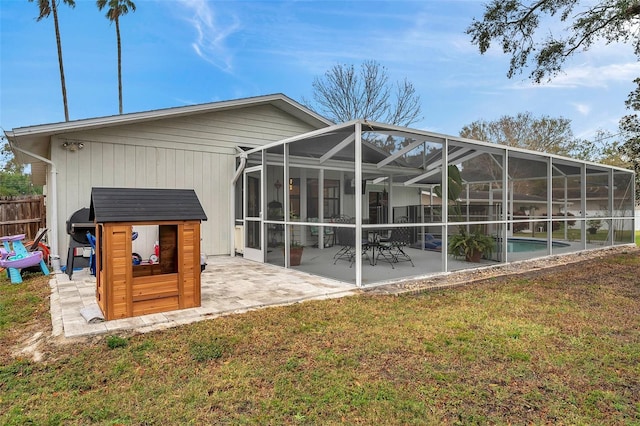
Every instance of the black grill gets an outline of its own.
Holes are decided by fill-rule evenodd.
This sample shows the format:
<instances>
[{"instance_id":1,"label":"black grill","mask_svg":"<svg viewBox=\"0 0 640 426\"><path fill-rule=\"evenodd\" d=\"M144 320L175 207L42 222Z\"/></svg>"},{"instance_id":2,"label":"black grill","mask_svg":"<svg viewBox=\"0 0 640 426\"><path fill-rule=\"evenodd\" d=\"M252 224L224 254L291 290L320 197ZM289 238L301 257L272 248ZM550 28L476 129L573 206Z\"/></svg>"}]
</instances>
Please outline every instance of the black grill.
<instances>
[{"instance_id":1,"label":"black grill","mask_svg":"<svg viewBox=\"0 0 640 426\"><path fill-rule=\"evenodd\" d=\"M88 259L81 256L75 256L74 253L76 248L92 247L87 238L87 232L95 233L95 226L93 222L89 220L90 208L83 208L73 213L66 223L66 228L67 232L70 236L66 267L66 272L71 279L74 267L88 267Z\"/></svg>"},{"instance_id":2,"label":"black grill","mask_svg":"<svg viewBox=\"0 0 640 426\"><path fill-rule=\"evenodd\" d=\"M74 241L83 245L89 246L89 242L86 236L87 231L88 232L94 233L95 227L94 223L89 220L90 208L83 208L73 213L66 223L67 232Z\"/></svg>"}]
</instances>

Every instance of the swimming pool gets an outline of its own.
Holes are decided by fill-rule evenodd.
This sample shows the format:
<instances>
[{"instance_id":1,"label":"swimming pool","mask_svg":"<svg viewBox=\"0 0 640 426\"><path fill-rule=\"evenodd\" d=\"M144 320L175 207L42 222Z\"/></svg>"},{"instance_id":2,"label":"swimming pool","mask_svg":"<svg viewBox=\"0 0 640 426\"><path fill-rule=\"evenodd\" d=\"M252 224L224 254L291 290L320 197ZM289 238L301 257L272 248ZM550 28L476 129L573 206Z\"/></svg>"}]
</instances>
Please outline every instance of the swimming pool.
<instances>
[{"instance_id":1,"label":"swimming pool","mask_svg":"<svg viewBox=\"0 0 640 426\"><path fill-rule=\"evenodd\" d=\"M546 250L547 246L547 241L543 240L520 238L508 238L507 245L507 251L510 253L526 252L535 251ZM552 247L560 248L561 247L568 247L571 245L563 242L553 241L552 243Z\"/></svg>"}]
</instances>

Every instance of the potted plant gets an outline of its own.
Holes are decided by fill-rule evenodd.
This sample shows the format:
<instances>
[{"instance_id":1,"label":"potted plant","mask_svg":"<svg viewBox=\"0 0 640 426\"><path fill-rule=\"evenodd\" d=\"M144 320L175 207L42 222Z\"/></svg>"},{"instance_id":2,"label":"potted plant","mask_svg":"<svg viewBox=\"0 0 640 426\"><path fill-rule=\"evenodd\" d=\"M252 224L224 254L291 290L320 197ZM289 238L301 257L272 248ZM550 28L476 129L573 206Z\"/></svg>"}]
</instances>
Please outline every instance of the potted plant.
<instances>
[{"instance_id":1,"label":"potted plant","mask_svg":"<svg viewBox=\"0 0 640 426\"><path fill-rule=\"evenodd\" d=\"M495 241L493 238L478 231L471 233L462 228L461 228L459 233L451 236L448 243L449 252L457 257L464 257L467 261L474 262L479 262L482 256L491 256L495 247Z\"/></svg>"},{"instance_id":2,"label":"potted plant","mask_svg":"<svg viewBox=\"0 0 640 426\"><path fill-rule=\"evenodd\" d=\"M290 257L290 265L293 266L299 266L301 262L302 255L304 247L297 241L292 240L289 247Z\"/></svg>"},{"instance_id":3,"label":"potted plant","mask_svg":"<svg viewBox=\"0 0 640 426\"><path fill-rule=\"evenodd\" d=\"M491 237L482 233L477 230L473 233L469 233L465 226L460 226L458 234L452 235L449 239L448 245L449 253L457 257L464 258L468 261L475 262L479 262L482 256L491 256L495 247L495 240ZM462 209L460 203L459 198L464 188L460 171L456 165L448 165L448 178L447 182L448 189L447 198L450 205L450 209L456 221L462 221ZM443 199L442 187L439 185L434 188L436 195Z\"/></svg>"},{"instance_id":4,"label":"potted plant","mask_svg":"<svg viewBox=\"0 0 640 426\"><path fill-rule=\"evenodd\" d=\"M298 241L294 239L294 231L293 226L290 226L289 252L290 254L290 266L299 266L301 262L302 255L304 246ZM293 212L290 212L290 220L297 220L298 216ZM283 251L284 253L284 246Z\"/></svg>"},{"instance_id":5,"label":"potted plant","mask_svg":"<svg viewBox=\"0 0 640 426\"><path fill-rule=\"evenodd\" d=\"M453 214L458 222L462 220L462 212L459 197L463 190L462 178L459 169L454 165L449 165L447 169L448 173L447 188L448 186L447 200L449 201L451 212L450 210L449 215ZM444 198L441 185L436 185L434 189L435 194L443 200Z\"/></svg>"}]
</instances>

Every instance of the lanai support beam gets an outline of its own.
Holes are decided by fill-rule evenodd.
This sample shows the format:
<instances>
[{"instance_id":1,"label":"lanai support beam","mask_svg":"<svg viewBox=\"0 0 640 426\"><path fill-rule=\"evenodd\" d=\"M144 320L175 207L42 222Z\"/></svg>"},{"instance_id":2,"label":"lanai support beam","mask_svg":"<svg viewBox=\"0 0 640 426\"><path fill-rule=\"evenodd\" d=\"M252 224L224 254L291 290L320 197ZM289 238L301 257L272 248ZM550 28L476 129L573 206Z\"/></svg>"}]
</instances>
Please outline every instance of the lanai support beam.
<instances>
[{"instance_id":1,"label":"lanai support beam","mask_svg":"<svg viewBox=\"0 0 640 426\"><path fill-rule=\"evenodd\" d=\"M442 188L441 194L442 214L443 230L441 238L442 243L441 245L442 249L441 254L442 268L442 272L448 272L448 233L449 229L448 222L448 198L446 194L448 194L448 167L445 166L448 164L448 156L449 140L445 138L445 140L442 152L441 176L442 182L441 186Z\"/></svg>"},{"instance_id":2,"label":"lanai support beam","mask_svg":"<svg viewBox=\"0 0 640 426\"><path fill-rule=\"evenodd\" d=\"M377 168L380 168L390 163L401 156L419 146L425 142L425 141L421 139L414 142L403 148L397 152L389 156L383 160L377 163Z\"/></svg>"},{"instance_id":3,"label":"lanai support beam","mask_svg":"<svg viewBox=\"0 0 640 426\"><path fill-rule=\"evenodd\" d=\"M355 263L356 267L356 287L362 287L362 235L362 192L362 126L360 122L355 122L355 177L356 181L355 186L355 211L356 215L355 232L355 246L357 258Z\"/></svg>"},{"instance_id":4,"label":"lanai support beam","mask_svg":"<svg viewBox=\"0 0 640 426\"><path fill-rule=\"evenodd\" d=\"M503 229L501 231L501 238L500 242L501 246L501 250L503 257L501 261L506 264L508 261L508 247L509 227L513 228L513 223L509 221L509 211L511 211L511 219L515 217L513 210L512 185L509 181L508 168L509 167L508 160L508 150L503 152L502 176L501 175L502 183L502 202L503 207L502 218L504 225Z\"/></svg>"},{"instance_id":5,"label":"lanai support beam","mask_svg":"<svg viewBox=\"0 0 640 426\"><path fill-rule=\"evenodd\" d=\"M338 144L328 151L319 159L319 163L322 164L331 158L343 149L347 147L349 144L355 140L355 134L351 134Z\"/></svg>"}]
</instances>

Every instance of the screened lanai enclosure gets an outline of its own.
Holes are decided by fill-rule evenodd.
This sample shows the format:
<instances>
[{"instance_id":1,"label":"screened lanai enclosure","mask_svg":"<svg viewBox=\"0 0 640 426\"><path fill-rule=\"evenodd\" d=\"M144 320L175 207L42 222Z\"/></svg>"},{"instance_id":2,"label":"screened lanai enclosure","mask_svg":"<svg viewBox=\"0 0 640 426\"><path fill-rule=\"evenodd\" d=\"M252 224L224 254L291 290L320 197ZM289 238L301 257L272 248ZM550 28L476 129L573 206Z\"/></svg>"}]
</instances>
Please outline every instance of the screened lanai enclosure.
<instances>
[{"instance_id":1,"label":"screened lanai enclosure","mask_svg":"<svg viewBox=\"0 0 640 426\"><path fill-rule=\"evenodd\" d=\"M535 152L417 130L358 120L316 131L244 152L239 155L235 186L235 250L246 258L353 283L358 286L579 251L634 242L634 174L627 170ZM477 239L485 243L480 259L468 259L463 249Z\"/></svg>"}]
</instances>

